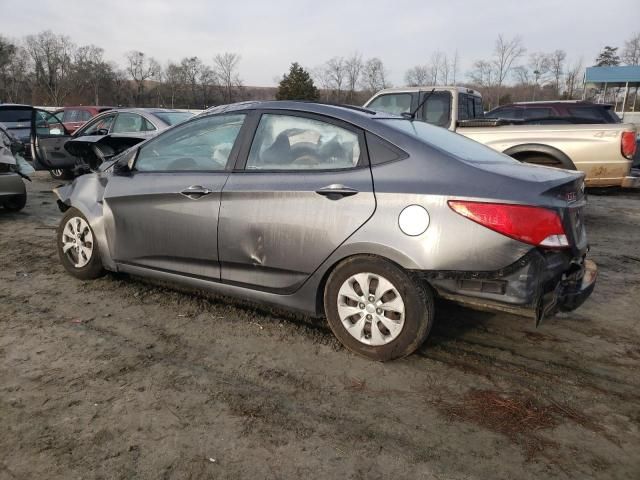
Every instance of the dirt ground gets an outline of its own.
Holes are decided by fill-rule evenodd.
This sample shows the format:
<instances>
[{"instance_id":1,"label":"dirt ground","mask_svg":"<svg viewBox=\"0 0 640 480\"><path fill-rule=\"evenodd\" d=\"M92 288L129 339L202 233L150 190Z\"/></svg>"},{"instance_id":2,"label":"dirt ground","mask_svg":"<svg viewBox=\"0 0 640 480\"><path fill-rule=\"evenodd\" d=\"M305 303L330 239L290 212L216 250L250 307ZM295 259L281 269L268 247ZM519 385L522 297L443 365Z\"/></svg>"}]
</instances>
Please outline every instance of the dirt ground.
<instances>
[{"instance_id":1,"label":"dirt ground","mask_svg":"<svg viewBox=\"0 0 640 480\"><path fill-rule=\"evenodd\" d=\"M110 275L87 283L67 276L54 253L55 228L61 216L50 190L56 184L41 173L28 187L30 196L24 212L0 215L0 479L225 478L414 478L441 479L640 478L640 194L590 195L587 222L593 257L601 272L595 292L580 310L547 320L538 330L530 320L503 314L479 313L443 303L438 305L436 328L421 350L407 359L381 364L355 357L339 345L323 322L174 290L122 275Z\"/></svg>"}]
</instances>

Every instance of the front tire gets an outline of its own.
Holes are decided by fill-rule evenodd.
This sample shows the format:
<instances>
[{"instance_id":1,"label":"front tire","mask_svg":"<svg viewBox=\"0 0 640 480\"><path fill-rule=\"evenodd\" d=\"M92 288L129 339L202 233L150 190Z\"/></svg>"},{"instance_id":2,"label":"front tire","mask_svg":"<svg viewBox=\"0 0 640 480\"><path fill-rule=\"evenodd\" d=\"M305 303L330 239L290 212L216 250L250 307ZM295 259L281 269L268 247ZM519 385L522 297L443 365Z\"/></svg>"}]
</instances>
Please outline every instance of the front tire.
<instances>
[{"instance_id":1,"label":"front tire","mask_svg":"<svg viewBox=\"0 0 640 480\"><path fill-rule=\"evenodd\" d=\"M27 199L27 193L22 193L24 194L15 195L3 201L3 205L6 210L10 212L17 212L21 210L25 207Z\"/></svg>"},{"instance_id":2,"label":"front tire","mask_svg":"<svg viewBox=\"0 0 640 480\"><path fill-rule=\"evenodd\" d=\"M65 269L74 277L84 280L94 279L103 275L104 271L94 233L84 215L75 208L70 208L63 217L58 228L57 237L57 248L59 257Z\"/></svg>"},{"instance_id":3,"label":"front tire","mask_svg":"<svg viewBox=\"0 0 640 480\"><path fill-rule=\"evenodd\" d=\"M348 259L339 264L330 275L327 281L324 294L324 307L329 325L336 337L350 350L357 354L376 361L385 361L406 356L414 352L426 339L434 323L433 295L428 285L414 281L403 269L388 261L375 256L361 256Z\"/></svg>"}]
</instances>

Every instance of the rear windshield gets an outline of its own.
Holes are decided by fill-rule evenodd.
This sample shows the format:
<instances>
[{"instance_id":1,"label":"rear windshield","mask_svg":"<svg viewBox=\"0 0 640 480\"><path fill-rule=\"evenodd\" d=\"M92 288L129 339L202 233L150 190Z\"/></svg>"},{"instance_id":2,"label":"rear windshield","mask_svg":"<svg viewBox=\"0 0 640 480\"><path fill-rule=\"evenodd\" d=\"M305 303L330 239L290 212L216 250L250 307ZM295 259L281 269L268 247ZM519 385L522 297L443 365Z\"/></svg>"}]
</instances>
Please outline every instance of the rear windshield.
<instances>
[{"instance_id":1,"label":"rear windshield","mask_svg":"<svg viewBox=\"0 0 640 480\"><path fill-rule=\"evenodd\" d=\"M0 122L4 123L19 122L31 122L31 109L17 109L13 110L9 109L0 109Z\"/></svg>"},{"instance_id":2,"label":"rear windshield","mask_svg":"<svg viewBox=\"0 0 640 480\"><path fill-rule=\"evenodd\" d=\"M182 122L187 120L195 114L188 112L153 112L154 115L159 118L164 122L169 125L174 125Z\"/></svg>"},{"instance_id":3,"label":"rear windshield","mask_svg":"<svg viewBox=\"0 0 640 480\"><path fill-rule=\"evenodd\" d=\"M499 153L492 149L458 134L443 128L433 126L423 122L400 119L380 119L380 121L395 129L407 134L422 141L427 144L449 153L470 163L519 163L518 161L506 155Z\"/></svg>"}]
</instances>

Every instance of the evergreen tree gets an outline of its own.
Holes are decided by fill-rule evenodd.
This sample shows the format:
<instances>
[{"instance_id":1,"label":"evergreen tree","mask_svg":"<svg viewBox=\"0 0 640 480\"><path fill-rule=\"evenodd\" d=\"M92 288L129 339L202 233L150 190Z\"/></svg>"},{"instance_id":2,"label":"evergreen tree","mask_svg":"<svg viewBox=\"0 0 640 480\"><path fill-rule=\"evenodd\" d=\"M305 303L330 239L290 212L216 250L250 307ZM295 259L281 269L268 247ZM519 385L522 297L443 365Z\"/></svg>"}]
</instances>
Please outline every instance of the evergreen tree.
<instances>
[{"instance_id":1,"label":"evergreen tree","mask_svg":"<svg viewBox=\"0 0 640 480\"><path fill-rule=\"evenodd\" d=\"M602 66L618 66L620 63L620 58L617 54L618 47L605 46L603 50L595 60L596 62L595 66L601 67Z\"/></svg>"},{"instance_id":2,"label":"evergreen tree","mask_svg":"<svg viewBox=\"0 0 640 480\"><path fill-rule=\"evenodd\" d=\"M276 97L279 100L306 100L317 101L319 98L319 92L314 84L310 74L296 62L291 65L289 73L284 75L279 85Z\"/></svg>"}]
</instances>

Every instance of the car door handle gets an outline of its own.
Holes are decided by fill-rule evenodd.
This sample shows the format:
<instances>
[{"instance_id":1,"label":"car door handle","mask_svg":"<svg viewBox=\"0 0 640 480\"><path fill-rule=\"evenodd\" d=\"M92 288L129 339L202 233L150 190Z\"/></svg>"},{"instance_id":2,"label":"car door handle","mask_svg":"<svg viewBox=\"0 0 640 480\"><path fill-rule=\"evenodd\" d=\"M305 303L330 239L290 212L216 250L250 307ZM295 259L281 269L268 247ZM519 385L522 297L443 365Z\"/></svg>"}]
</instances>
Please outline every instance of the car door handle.
<instances>
[{"instance_id":1,"label":"car door handle","mask_svg":"<svg viewBox=\"0 0 640 480\"><path fill-rule=\"evenodd\" d=\"M188 187L180 193L192 199L198 199L213 192L207 188L197 185L192 186Z\"/></svg>"},{"instance_id":2,"label":"car door handle","mask_svg":"<svg viewBox=\"0 0 640 480\"><path fill-rule=\"evenodd\" d=\"M355 195L360 192L352 188L339 184L334 184L322 188L316 191L317 194L325 196L332 200L336 200L345 197Z\"/></svg>"}]
</instances>

